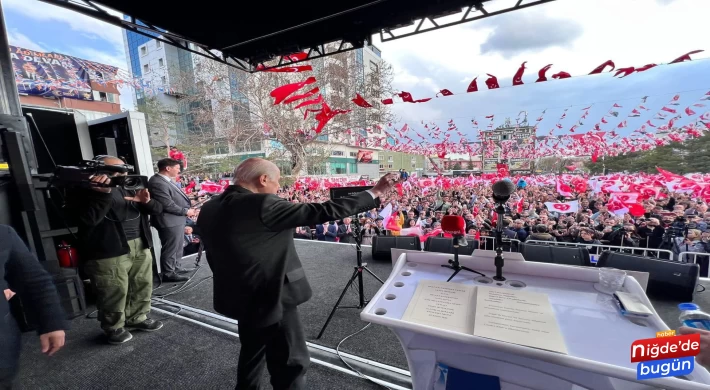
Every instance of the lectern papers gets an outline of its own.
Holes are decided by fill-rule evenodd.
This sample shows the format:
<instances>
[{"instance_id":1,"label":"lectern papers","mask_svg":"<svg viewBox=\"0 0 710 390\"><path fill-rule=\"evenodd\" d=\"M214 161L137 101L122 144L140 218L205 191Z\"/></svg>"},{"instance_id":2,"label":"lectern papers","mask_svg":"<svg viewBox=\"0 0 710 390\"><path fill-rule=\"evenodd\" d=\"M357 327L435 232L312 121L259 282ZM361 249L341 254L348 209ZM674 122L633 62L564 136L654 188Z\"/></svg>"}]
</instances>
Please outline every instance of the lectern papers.
<instances>
[{"instance_id":1,"label":"lectern papers","mask_svg":"<svg viewBox=\"0 0 710 390\"><path fill-rule=\"evenodd\" d=\"M421 280L402 319L408 321L447 330L566 354L567 350L554 314L553 309L546 294L501 288L479 286L428 280Z\"/></svg>"},{"instance_id":2,"label":"lectern papers","mask_svg":"<svg viewBox=\"0 0 710 390\"><path fill-rule=\"evenodd\" d=\"M566 347L547 294L531 292L526 292L502 288L485 287L481 286L477 288L474 335L511 343L567 354Z\"/></svg>"},{"instance_id":3,"label":"lectern papers","mask_svg":"<svg viewBox=\"0 0 710 390\"><path fill-rule=\"evenodd\" d=\"M474 300L475 286L428 280L421 280L418 285L414 295L403 317L404 320L462 333L473 334L474 316Z\"/></svg>"}]
</instances>

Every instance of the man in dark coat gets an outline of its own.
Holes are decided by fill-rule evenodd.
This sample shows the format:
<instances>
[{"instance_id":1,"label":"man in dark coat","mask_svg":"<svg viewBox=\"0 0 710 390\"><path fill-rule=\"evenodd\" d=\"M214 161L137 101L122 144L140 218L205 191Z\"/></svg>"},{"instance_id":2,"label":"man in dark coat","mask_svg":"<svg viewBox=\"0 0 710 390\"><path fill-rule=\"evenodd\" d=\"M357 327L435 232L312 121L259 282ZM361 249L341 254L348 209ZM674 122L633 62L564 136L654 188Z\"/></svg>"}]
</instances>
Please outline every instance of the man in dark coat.
<instances>
[{"instance_id":1,"label":"man in dark coat","mask_svg":"<svg viewBox=\"0 0 710 390\"><path fill-rule=\"evenodd\" d=\"M51 356L64 346L65 339L64 329L68 329L64 312L60 305L58 295L51 277L41 265L36 257L31 253L12 227L0 224L0 291L10 290L22 299L23 305L32 317L37 319L37 332L40 338L42 352ZM11 389L19 366L19 359L21 343L19 327L10 312L10 307L5 295L0 293L0 389Z\"/></svg>"},{"instance_id":2,"label":"man in dark coat","mask_svg":"<svg viewBox=\"0 0 710 390\"><path fill-rule=\"evenodd\" d=\"M208 261L214 276L214 306L216 311L228 317L238 320L241 347L237 376L237 389L260 389L263 367L267 360L273 389L304 389L309 357L302 326L296 307L310 299L312 292L297 254L293 239L294 227L309 226L357 214L378 206L380 196L391 189L397 175L386 175L371 189L354 196L321 203L292 203L277 196L280 174L278 167L269 161L257 158L250 158L241 163L235 171L234 185L227 188L225 192L203 206L198 222Z\"/></svg>"}]
</instances>

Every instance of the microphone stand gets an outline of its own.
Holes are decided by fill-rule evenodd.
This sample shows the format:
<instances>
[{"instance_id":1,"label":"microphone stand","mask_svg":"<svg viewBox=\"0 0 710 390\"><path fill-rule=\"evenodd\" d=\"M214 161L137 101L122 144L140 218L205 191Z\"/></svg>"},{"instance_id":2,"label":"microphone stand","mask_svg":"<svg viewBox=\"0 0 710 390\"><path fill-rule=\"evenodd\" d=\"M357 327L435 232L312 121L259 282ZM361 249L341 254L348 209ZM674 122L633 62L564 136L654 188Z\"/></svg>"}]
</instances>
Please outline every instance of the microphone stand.
<instances>
[{"instance_id":1,"label":"microphone stand","mask_svg":"<svg viewBox=\"0 0 710 390\"><path fill-rule=\"evenodd\" d=\"M496 225L495 237L496 247L496 256L494 260L494 264L496 268L496 275L492 278L497 281L505 281L506 279L502 274L502 269L504 265L503 250L503 241L502 237L503 231L503 217L505 213L505 208L502 202L496 205L497 220Z\"/></svg>"},{"instance_id":2,"label":"microphone stand","mask_svg":"<svg viewBox=\"0 0 710 390\"><path fill-rule=\"evenodd\" d=\"M447 282L451 281L461 270L463 270L478 274L485 277L485 275L477 271L471 269L467 267L460 265L458 257L459 243L459 239L462 238L458 236L454 236L453 239L454 255L454 259L449 259L448 262L450 264L440 265L443 267L453 269L454 273L450 276Z\"/></svg>"}]
</instances>

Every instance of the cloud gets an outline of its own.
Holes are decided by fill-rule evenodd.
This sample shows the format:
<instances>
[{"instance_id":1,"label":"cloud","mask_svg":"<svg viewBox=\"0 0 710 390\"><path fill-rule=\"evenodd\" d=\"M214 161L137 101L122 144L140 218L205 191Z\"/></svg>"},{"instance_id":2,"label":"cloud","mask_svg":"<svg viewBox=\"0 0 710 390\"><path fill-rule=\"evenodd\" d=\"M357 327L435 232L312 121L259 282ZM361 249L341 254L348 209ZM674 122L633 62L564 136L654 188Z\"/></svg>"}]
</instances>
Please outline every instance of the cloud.
<instances>
[{"instance_id":1,"label":"cloud","mask_svg":"<svg viewBox=\"0 0 710 390\"><path fill-rule=\"evenodd\" d=\"M40 44L33 41L30 38L14 29L8 31L8 39L11 45L20 47L31 50L40 51L44 52L49 51Z\"/></svg>"},{"instance_id":2,"label":"cloud","mask_svg":"<svg viewBox=\"0 0 710 390\"><path fill-rule=\"evenodd\" d=\"M674 2L676 0L656 0L659 4L664 5L668 5Z\"/></svg>"},{"instance_id":3,"label":"cloud","mask_svg":"<svg viewBox=\"0 0 710 390\"><path fill-rule=\"evenodd\" d=\"M123 69L127 68L126 59L123 52L116 53L112 53L88 47L76 47L69 50L66 54L72 55L84 59L118 67Z\"/></svg>"},{"instance_id":4,"label":"cloud","mask_svg":"<svg viewBox=\"0 0 710 390\"><path fill-rule=\"evenodd\" d=\"M583 31L582 26L570 19L549 18L537 12L533 13L516 12L515 16L496 20L493 30L486 40L480 47L481 54L497 53L506 58L511 58L516 55L528 52L554 47L571 47L574 41L582 35Z\"/></svg>"},{"instance_id":5,"label":"cloud","mask_svg":"<svg viewBox=\"0 0 710 390\"><path fill-rule=\"evenodd\" d=\"M77 12L45 3L41 3L37 1L17 0L3 0L3 6L5 9L17 12L28 18L42 22L60 22L68 24L72 30L83 33L94 35L101 39L108 41L115 50L123 50L123 43L122 32L120 28L81 14Z\"/></svg>"}]
</instances>

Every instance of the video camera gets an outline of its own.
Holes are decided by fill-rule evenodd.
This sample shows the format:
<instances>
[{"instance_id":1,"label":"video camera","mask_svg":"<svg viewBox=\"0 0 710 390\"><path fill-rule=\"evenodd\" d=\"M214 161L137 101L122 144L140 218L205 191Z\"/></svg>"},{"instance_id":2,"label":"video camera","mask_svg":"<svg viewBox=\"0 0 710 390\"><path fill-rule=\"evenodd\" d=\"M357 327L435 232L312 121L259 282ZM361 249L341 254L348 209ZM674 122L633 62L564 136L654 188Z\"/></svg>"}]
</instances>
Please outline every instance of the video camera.
<instances>
[{"instance_id":1,"label":"video camera","mask_svg":"<svg viewBox=\"0 0 710 390\"><path fill-rule=\"evenodd\" d=\"M139 175L127 175L111 176L112 174L119 173L123 174L135 171L134 167L128 164L114 165L105 165L104 161L88 160L84 160L77 166L57 166L54 178L61 185L69 187L77 187L90 188L98 186L109 187L120 187L126 190L137 190L146 189L148 182L148 177ZM91 177L103 174L108 175L111 179L109 185L98 185L90 181Z\"/></svg>"}]
</instances>

